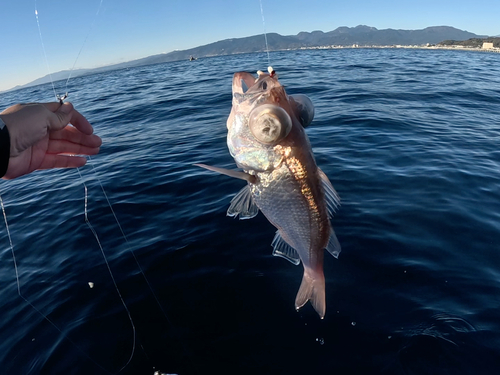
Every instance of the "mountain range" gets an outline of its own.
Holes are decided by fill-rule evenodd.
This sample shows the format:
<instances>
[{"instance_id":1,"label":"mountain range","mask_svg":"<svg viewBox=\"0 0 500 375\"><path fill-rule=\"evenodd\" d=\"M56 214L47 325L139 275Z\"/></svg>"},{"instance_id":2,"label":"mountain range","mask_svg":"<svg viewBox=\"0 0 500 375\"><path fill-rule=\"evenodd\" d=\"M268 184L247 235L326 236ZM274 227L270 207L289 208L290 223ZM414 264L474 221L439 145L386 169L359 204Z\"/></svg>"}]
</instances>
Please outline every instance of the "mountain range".
<instances>
[{"instance_id":1,"label":"mountain range","mask_svg":"<svg viewBox=\"0 0 500 375\"><path fill-rule=\"evenodd\" d=\"M446 40L461 41L472 38L483 38L487 37L447 26L435 26L417 30L405 30L385 29L379 30L373 27L360 25L355 27L341 27L329 32L318 31L308 32L301 32L296 35L285 36L275 33L268 33L267 38L269 51L274 51L307 48L341 46L381 46L404 45L419 45L436 44ZM16 86L13 90L68 78L69 74L73 77L126 68L183 60L187 60L192 56L198 58L245 53L264 52L266 48L263 34L261 34L247 37L228 39L185 50L159 54L127 62L91 69L80 69L71 71L63 71L51 74L21 86Z\"/></svg>"}]
</instances>

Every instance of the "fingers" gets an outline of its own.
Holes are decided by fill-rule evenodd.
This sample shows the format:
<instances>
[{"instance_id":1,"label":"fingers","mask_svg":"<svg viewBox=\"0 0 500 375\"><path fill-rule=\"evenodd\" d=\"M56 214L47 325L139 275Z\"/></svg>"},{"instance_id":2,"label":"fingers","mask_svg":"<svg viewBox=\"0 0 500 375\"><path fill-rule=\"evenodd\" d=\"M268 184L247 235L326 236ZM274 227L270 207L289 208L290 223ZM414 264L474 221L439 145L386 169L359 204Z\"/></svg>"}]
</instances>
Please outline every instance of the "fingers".
<instances>
[{"instance_id":1,"label":"fingers","mask_svg":"<svg viewBox=\"0 0 500 375\"><path fill-rule=\"evenodd\" d=\"M47 154L61 154L84 155L93 155L97 154L102 143L101 138L96 135L86 135L79 132L76 128L69 126L59 131L51 132L47 149Z\"/></svg>"},{"instance_id":2,"label":"fingers","mask_svg":"<svg viewBox=\"0 0 500 375\"><path fill-rule=\"evenodd\" d=\"M65 168L75 168L84 166L88 160L84 157L80 156L56 155L46 154L41 164L37 169L42 169Z\"/></svg>"},{"instance_id":3,"label":"fingers","mask_svg":"<svg viewBox=\"0 0 500 375\"><path fill-rule=\"evenodd\" d=\"M48 155L53 154L58 154L79 155L95 155L100 151L99 147L90 147L65 141L59 140L53 140L49 142L47 152Z\"/></svg>"},{"instance_id":4,"label":"fingers","mask_svg":"<svg viewBox=\"0 0 500 375\"><path fill-rule=\"evenodd\" d=\"M61 106L62 105L58 102L50 102L46 103L39 103L48 109L52 112L55 113ZM72 108L73 108L72 104L68 102L63 104L70 104ZM36 104L35 102L34 104Z\"/></svg>"},{"instance_id":5,"label":"fingers","mask_svg":"<svg viewBox=\"0 0 500 375\"><path fill-rule=\"evenodd\" d=\"M81 132L87 135L89 135L93 134L93 128L86 118L80 113L77 110L73 109L71 113L71 117L70 122L73 126ZM60 108L65 108L65 105L71 103L64 103L62 107Z\"/></svg>"},{"instance_id":6,"label":"fingers","mask_svg":"<svg viewBox=\"0 0 500 375\"><path fill-rule=\"evenodd\" d=\"M91 125L88 121L82 114L75 110L73 106L70 102L66 102L62 104L55 102L50 103L41 104L55 114L49 118L50 129L54 131L55 130L60 130L70 123L81 132L86 135L90 135L93 133L93 129Z\"/></svg>"},{"instance_id":7,"label":"fingers","mask_svg":"<svg viewBox=\"0 0 500 375\"><path fill-rule=\"evenodd\" d=\"M82 134L79 130L72 126L68 126L61 130L52 132L49 134L50 140L57 140L66 141L77 144L93 148L97 148L101 146L103 140L98 136L93 134L91 135Z\"/></svg>"}]
</instances>

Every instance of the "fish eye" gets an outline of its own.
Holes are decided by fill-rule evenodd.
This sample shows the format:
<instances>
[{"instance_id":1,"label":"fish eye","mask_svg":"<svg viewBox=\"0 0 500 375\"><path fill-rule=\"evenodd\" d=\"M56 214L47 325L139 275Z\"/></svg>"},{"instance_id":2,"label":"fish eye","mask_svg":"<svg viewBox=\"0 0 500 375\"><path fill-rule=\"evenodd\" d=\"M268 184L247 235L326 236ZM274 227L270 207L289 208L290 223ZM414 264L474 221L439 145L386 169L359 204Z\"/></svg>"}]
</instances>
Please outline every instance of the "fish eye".
<instances>
[{"instance_id":1,"label":"fish eye","mask_svg":"<svg viewBox=\"0 0 500 375\"><path fill-rule=\"evenodd\" d=\"M272 144L286 137L289 133L292 127L292 122L290 117L286 111L282 108L271 104L266 104L256 108L250 112L249 119L249 128L254 137L260 142L264 144Z\"/></svg>"},{"instance_id":2,"label":"fish eye","mask_svg":"<svg viewBox=\"0 0 500 375\"><path fill-rule=\"evenodd\" d=\"M267 89L267 82L263 82L262 85L262 89L265 90Z\"/></svg>"}]
</instances>

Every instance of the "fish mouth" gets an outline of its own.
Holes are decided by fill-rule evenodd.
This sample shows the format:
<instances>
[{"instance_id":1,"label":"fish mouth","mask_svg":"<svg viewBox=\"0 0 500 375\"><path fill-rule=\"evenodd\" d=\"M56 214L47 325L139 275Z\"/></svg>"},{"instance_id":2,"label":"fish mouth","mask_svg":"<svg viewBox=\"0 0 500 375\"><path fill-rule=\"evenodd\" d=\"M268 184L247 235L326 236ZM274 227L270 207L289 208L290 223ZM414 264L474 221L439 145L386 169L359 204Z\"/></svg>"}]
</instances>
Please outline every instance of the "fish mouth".
<instances>
[{"instance_id":1,"label":"fish mouth","mask_svg":"<svg viewBox=\"0 0 500 375\"><path fill-rule=\"evenodd\" d=\"M249 88L253 87L257 80L256 79L253 75L247 72L238 72L233 75L232 89L233 95L236 94L243 94L247 92Z\"/></svg>"},{"instance_id":2,"label":"fish mouth","mask_svg":"<svg viewBox=\"0 0 500 375\"><path fill-rule=\"evenodd\" d=\"M237 104L240 104L246 102L253 105L272 104L276 104L286 99L286 95L284 89L278 81L277 79L268 74L262 73L256 78L251 74L247 72L238 72L234 74L232 86L233 96Z\"/></svg>"}]
</instances>

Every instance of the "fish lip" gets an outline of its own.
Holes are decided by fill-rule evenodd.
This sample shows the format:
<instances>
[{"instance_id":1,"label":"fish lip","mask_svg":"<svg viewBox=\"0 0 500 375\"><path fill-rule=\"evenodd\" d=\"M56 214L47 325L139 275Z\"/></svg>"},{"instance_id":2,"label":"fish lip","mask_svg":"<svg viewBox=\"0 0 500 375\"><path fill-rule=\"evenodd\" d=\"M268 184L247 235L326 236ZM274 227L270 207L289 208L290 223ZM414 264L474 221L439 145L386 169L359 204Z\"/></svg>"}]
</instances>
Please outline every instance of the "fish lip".
<instances>
[{"instance_id":1,"label":"fish lip","mask_svg":"<svg viewBox=\"0 0 500 375\"><path fill-rule=\"evenodd\" d=\"M237 72L233 75L232 90L233 94L238 93L243 94L247 92L256 82L257 81L253 75L247 72ZM244 90L243 84L247 87L247 90Z\"/></svg>"},{"instance_id":2,"label":"fish lip","mask_svg":"<svg viewBox=\"0 0 500 375\"><path fill-rule=\"evenodd\" d=\"M233 92L234 105L236 106L238 112L243 113L247 113L259 106L269 104L282 107L282 103L288 102L288 98L285 91L284 87L277 83L277 85L273 84L270 88L269 86L265 89L254 89L252 88L243 93L239 91ZM269 79L273 79L270 76Z\"/></svg>"},{"instance_id":3,"label":"fish lip","mask_svg":"<svg viewBox=\"0 0 500 375\"><path fill-rule=\"evenodd\" d=\"M272 77L268 74L261 74L256 78L251 74L247 72L238 72L233 75L232 90L233 95L238 94L252 94L263 93L274 88L282 86L276 77Z\"/></svg>"}]
</instances>

